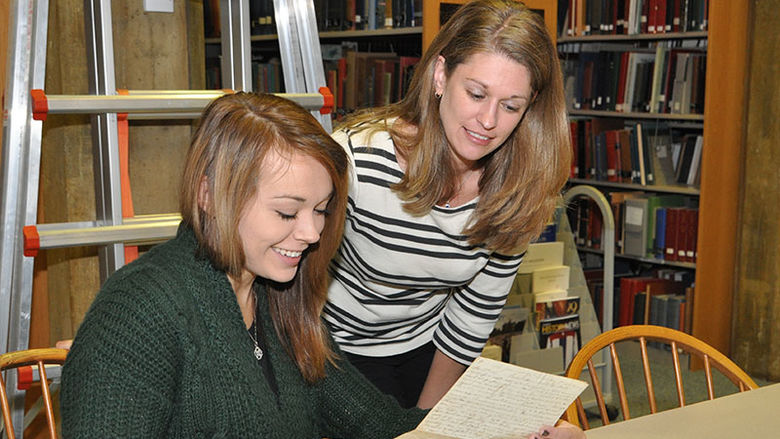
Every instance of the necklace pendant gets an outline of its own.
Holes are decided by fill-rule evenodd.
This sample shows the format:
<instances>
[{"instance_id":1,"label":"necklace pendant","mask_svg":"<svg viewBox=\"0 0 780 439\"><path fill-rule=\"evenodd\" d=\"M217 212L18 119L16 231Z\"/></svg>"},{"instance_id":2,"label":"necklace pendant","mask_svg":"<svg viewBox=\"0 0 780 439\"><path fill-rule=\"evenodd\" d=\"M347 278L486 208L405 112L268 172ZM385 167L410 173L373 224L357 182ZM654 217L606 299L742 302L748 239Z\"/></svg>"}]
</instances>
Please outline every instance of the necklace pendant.
<instances>
[{"instance_id":1,"label":"necklace pendant","mask_svg":"<svg viewBox=\"0 0 780 439\"><path fill-rule=\"evenodd\" d=\"M261 360L263 356L263 351L259 346L255 346L254 351L254 356L255 356L257 360Z\"/></svg>"}]
</instances>

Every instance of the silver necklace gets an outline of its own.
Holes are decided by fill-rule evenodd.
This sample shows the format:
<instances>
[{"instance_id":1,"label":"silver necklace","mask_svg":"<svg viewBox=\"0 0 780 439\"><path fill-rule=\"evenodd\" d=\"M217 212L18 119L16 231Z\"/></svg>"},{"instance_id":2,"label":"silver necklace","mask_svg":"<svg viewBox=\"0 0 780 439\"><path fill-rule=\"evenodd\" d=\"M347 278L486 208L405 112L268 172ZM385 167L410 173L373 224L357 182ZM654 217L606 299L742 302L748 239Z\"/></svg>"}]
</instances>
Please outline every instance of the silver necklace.
<instances>
[{"instance_id":1,"label":"silver necklace","mask_svg":"<svg viewBox=\"0 0 780 439\"><path fill-rule=\"evenodd\" d=\"M263 350L260 347L258 341L259 337L258 326L260 323L257 318L257 294L258 293L254 292L255 296L255 311L254 322L255 336L253 337L251 332L247 330L247 333L254 344L254 349L253 351L254 355L258 361L261 360L264 354Z\"/></svg>"},{"instance_id":2,"label":"silver necklace","mask_svg":"<svg viewBox=\"0 0 780 439\"><path fill-rule=\"evenodd\" d=\"M263 350L260 347L258 343L256 338L258 334L257 330L257 326L258 322L256 320L255 323L255 336L254 338L250 332L247 332L254 344L254 349L253 351L254 355L258 361L261 360L264 354Z\"/></svg>"},{"instance_id":3,"label":"silver necklace","mask_svg":"<svg viewBox=\"0 0 780 439\"><path fill-rule=\"evenodd\" d=\"M452 197L448 199L445 203L444 207L447 208L451 208L451 205L458 196L466 181L467 177L460 180L459 184Z\"/></svg>"}]
</instances>

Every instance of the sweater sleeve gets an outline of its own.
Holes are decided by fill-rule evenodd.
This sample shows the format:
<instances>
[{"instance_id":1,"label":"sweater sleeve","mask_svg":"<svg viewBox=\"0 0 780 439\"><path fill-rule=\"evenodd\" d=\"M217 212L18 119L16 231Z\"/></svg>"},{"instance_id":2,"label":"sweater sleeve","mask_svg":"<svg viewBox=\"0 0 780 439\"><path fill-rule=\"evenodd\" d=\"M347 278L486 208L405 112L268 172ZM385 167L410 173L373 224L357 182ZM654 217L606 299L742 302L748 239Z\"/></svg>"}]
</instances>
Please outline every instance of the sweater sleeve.
<instances>
[{"instance_id":1,"label":"sweater sleeve","mask_svg":"<svg viewBox=\"0 0 780 439\"><path fill-rule=\"evenodd\" d=\"M382 393L346 360L338 360L338 366L328 365L327 376L319 387L320 408L324 424L323 435L329 437L375 439L390 439L416 428L427 412L418 408L403 409L393 397Z\"/></svg>"},{"instance_id":2,"label":"sweater sleeve","mask_svg":"<svg viewBox=\"0 0 780 439\"><path fill-rule=\"evenodd\" d=\"M164 437L173 406L177 358L181 358L175 339L175 332L172 328L172 318L162 311L165 307L164 301L142 291L130 291L126 284L124 289L101 290L79 329L63 369L61 398L63 438L140 437L149 438Z\"/></svg>"},{"instance_id":3,"label":"sweater sleeve","mask_svg":"<svg viewBox=\"0 0 780 439\"><path fill-rule=\"evenodd\" d=\"M434 344L449 357L462 364L469 365L481 352L505 303L515 277L523 255L505 256L494 253L484 268L467 285L454 289L438 326L433 336Z\"/></svg>"}]
</instances>

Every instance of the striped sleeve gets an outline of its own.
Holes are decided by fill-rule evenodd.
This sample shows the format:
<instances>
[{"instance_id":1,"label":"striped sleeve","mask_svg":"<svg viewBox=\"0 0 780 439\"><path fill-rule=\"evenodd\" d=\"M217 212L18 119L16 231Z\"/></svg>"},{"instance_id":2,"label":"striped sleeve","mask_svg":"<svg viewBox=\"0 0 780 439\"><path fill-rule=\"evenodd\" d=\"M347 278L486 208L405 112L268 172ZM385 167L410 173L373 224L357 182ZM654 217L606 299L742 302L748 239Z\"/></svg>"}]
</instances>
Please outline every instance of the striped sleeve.
<instances>
[{"instance_id":1,"label":"striped sleeve","mask_svg":"<svg viewBox=\"0 0 780 439\"><path fill-rule=\"evenodd\" d=\"M522 260L522 255L510 256L499 255L494 253L485 268L477 274L469 284L454 289L438 326L434 334L433 340L438 349L454 360L466 365L470 364L481 352L505 303L519 266Z\"/></svg>"}]
</instances>

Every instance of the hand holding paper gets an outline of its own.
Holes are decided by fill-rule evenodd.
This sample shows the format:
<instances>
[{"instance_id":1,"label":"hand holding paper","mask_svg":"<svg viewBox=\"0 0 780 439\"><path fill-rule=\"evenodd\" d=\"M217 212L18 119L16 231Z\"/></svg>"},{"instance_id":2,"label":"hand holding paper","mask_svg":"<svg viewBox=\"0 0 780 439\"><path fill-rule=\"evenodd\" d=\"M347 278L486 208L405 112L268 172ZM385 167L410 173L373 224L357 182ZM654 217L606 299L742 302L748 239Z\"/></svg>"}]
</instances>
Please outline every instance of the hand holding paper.
<instances>
[{"instance_id":1,"label":"hand holding paper","mask_svg":"<svg viewBox=\"0 0 780 439\"><path fill-rule=\"evenodd\" d=\"M587 386L585 382L529 369L506 363L479 357L472 364L450 390L428 414L414 431L401 435L398 439L456 439L491 438L499 439L524 438L536 432L544 425L553 425L566 409Z\"/></svg>"}]
</instances>

